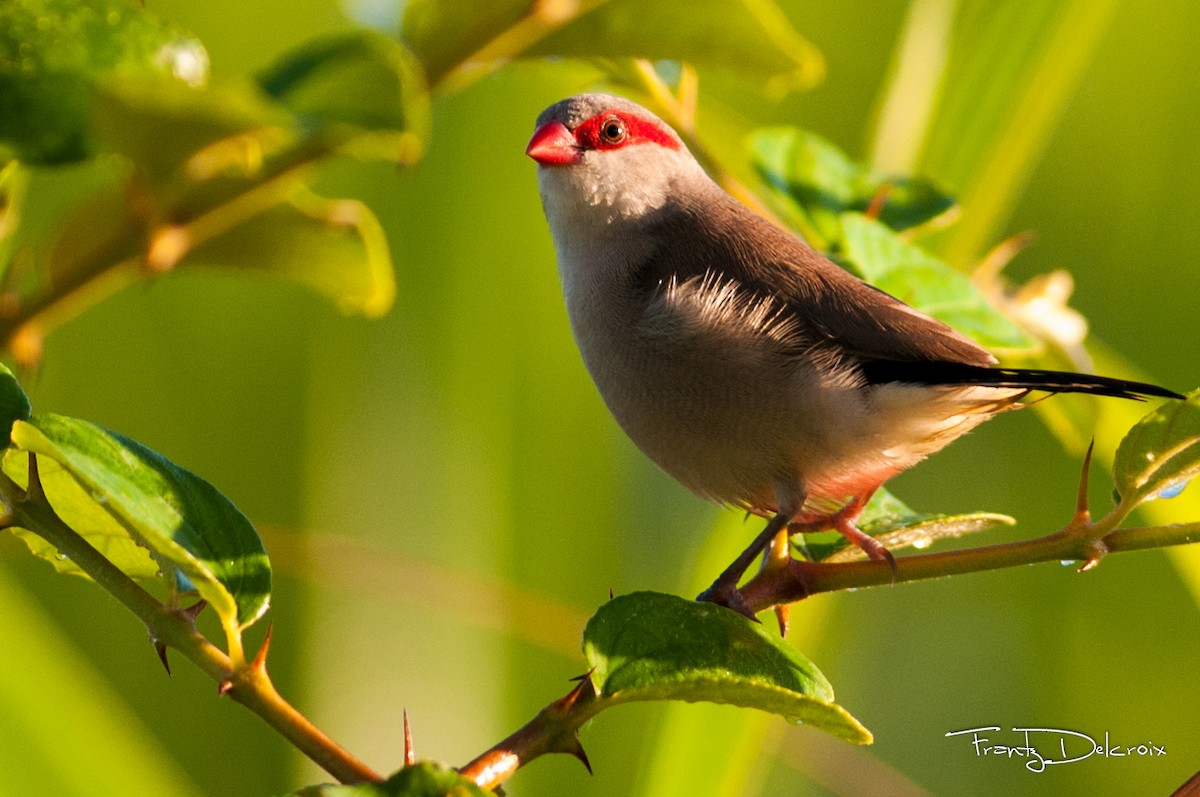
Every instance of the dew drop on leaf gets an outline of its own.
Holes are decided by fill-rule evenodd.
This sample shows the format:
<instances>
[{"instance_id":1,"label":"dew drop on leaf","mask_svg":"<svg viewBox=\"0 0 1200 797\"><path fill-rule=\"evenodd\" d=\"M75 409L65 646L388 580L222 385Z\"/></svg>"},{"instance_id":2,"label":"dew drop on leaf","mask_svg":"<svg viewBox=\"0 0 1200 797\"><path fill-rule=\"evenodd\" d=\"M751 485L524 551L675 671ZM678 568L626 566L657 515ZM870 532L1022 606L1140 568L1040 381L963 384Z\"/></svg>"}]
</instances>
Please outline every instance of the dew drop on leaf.
<instances>
[{"instance_id":1,"label":"dew drop on leaf","mask_svg":"<svg viewBox=\"0 0 1200 797\"><path fill-rule=\"evenodd\" d=\"M1154 499L1169 499L1174 498L1181 494L1188 485L1188 481L1183 481L1169 485L1160 490L1150 498Z\"/></svg>"}]
</instances>

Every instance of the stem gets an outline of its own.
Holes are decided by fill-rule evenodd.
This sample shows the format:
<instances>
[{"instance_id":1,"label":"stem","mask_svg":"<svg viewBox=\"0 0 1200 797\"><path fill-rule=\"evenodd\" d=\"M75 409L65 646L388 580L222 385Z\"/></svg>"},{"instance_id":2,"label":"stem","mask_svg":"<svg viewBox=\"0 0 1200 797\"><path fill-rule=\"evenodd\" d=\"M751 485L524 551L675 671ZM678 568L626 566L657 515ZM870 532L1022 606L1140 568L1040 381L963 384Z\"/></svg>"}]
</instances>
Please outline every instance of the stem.
<instances>
[{"instance_id":1,"label":"stem","mask_svg":"<svg viewBox=\"0 0 1200 797\"><path fill-rule=\"evenodd\" d=\"M567 753L576 757L591 771L591 767L578 737L579 728L608 705L608 701L601 700L596 693L589 673L581 679L579 684L566 695L547 706L528 723L459 770L461 775L485 790L493 790L514 773L518 768L547 753Z\"/></svg>"},{"instance_id":2,"label":"stem","mask_svg":"<svg viewBox=\"0 0 1200 797\"><path fill-rule=\"evenodd\" d=\"M0 472L0 496L9 508L8 524L30 530L47 541L138 617L146 626L155 641L177 650L220 685L220 691L251 710L313 761L343 783L382 780L380 776L335 743L277 692L266 673L265 658L262 654L252 663L235 668L227 655L196 631L192 622L181 613L168 608L106 558L85 539L63 522L35 486L35 471L31 470L31 489L27 492L4 474Z\"/></svg>"},{"instance_id":3,"label":"stem","mask_svg":"<svg viewBox=\"0 0 1200 797\"><path fill-rule=\"evenodd\" d=\"M750 610L758 612L776 605L794 602L819 593L913 581L1006 568L1049 561L1080 561L1092 563L1105 554L1200 542L1200 522L1110 531L1097 538L1069 529L1031 540L1000 544L956 551L897 557L894 577L887 563L867 561L840 563L793 561L785 568L763 570L740 589Z\"/></svg>"},{"instance_id":4,"label":"stem","mask_svg":"<svg viewBox=\"0 0 1200 797\"><path fill-rule=\"evenodd\" d=\"M166 223L160 215L166 208L157 208L148 200L130 201L123 225L108 241L87 252L61 277L43 291L25 298L11 315L0 318L0 339L22 364L33 365L40 355L41 342L46 331L62 324L148 273L169 269L190 250L280 203L286 198L291 187L289 181L297 171L334 152L344 140L335 135L316 135L297 142L274 156L269 164L237 193L193 210L188 218ZM148 263L155 235L166 229L176 229L182 246L167 263Z\"/></svg>"}]
</instances>

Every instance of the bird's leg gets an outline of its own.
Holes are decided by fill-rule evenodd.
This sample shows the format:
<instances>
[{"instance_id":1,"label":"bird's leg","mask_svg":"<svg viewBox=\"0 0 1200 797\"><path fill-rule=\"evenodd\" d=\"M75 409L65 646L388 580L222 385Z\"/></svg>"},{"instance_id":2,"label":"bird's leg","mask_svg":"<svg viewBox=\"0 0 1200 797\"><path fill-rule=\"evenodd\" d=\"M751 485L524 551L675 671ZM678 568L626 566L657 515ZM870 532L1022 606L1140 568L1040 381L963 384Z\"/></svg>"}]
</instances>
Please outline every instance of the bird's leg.
<instances>
[{"instance_id":1,"label":"bird's leg","mask_svg":"<svg viewBox=\"0 0 1200 797\"><path fill-rule=\"evenodd\" d=\"M731 609L757 622L757 618L744 601L738 589L738 584L747 569L767 546L771 544L777 534L787 526L792 514L781 509L768 522L764 528L751 544L723 571L711 585L698 596L696 600L715 603Z\"/></svg>"},{"instance_id":2,"label":"bird's leg","mask_svg":"<svg viewBox=\"0 0 1200 797\"><path fill-rule=\"evenodd\" d=\"M867 503L877 488L866 491L855 497L834 515L832 526L848 540L866 553L872 561L886 561L890 568L894 584L897 568L894 556L881 542L860 530L856 523Z\"/></svg>"}]
</instances>

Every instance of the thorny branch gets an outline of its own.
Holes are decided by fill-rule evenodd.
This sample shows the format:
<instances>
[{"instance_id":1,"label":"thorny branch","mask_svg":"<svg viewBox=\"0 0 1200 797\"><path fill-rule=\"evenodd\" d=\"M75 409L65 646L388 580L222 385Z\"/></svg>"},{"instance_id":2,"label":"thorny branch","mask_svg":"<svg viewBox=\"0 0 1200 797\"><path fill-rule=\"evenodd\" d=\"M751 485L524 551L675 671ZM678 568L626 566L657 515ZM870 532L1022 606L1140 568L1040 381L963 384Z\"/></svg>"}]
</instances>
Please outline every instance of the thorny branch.
<instances>
[{"instance_id":1,"label":"thorny branch","mask_svg":"<svg viewBox=\"0 0 1200 797\"><path fill-rule=\"evenodd\" d=\"M42 537L144 622L155 644L175 649L218 683L218 691L248 708L308 757L341 782L356 782L381 779L379 775L335 743L278 693L267 674L266 657L270 634L252 661L238 664L196 630L192 612L167 607L107 559L86 540L62 521L46 499L39 480L36 455L29 454L29 486L25 490L0 471L0 497L9 509L3 518L4 525L24 528Z\"/></svg>"}]
</instances>

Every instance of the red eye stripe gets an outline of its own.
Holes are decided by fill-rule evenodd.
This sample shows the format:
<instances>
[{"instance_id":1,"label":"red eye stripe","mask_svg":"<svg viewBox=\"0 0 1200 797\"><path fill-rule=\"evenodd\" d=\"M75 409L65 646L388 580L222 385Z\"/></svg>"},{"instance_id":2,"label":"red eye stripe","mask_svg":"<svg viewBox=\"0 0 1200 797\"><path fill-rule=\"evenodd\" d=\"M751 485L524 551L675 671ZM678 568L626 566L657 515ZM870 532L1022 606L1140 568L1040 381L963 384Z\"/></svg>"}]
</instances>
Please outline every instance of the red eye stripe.
<instances>
[{"instance_id":1,"label":"red eye stripe","mask_svg":"<svg viewBox=\"0 0 1200 797\"><path fill-rule=\"evenodd\" d=\"M632 144L654 143L672 150L680 150L680 144L670 133L654 121L616 111L606 111L594 116L578 126L574 132L579 144L588 149L613 149ZM626 134L623 139L615 143L606 140L602 134L605 125L615 118L625 125Z\"/></svg>"}]
</instances>

